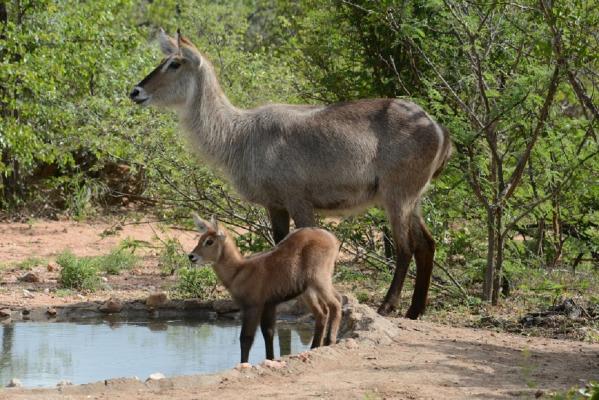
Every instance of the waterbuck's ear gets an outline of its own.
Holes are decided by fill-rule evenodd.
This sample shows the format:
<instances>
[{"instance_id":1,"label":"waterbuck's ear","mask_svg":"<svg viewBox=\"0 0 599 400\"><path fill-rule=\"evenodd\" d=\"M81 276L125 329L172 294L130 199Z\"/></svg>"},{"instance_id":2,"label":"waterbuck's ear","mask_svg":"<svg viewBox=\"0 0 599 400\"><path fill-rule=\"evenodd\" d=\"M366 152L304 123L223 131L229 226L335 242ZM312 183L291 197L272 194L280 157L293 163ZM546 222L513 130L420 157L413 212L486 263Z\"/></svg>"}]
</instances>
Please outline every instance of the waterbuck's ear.
<instances>
[{"instance_id":1,"label":"waterbuck's ear","mask_svg":"<svg viewBox=\"0 0 599 400\"><path fill-rule=\"evenodd\" d=\"M204 233L209 230L208 223L201 218L195 213L193 213L192 216L197 229L200 233Z\"/></svg>"},{"instance_id":2,"label":"waterbuck's ear","mask_svg":"<svg viewBox=\"0 0 599 400\"><path fill-rule=\"evenodd\" d=\"M174 54L179 51L178 50L177 44L174 39L167 35L165 31L161 27L158 36L159 41L161 50L166 56Z\"/></svg>"},{"instance_id":3,"label":"waterbuck's ear","mask_svg":"<svg viewBox=\"0 0 599 400\"><path fill-rule=\"evenodd\" d=\"M183 57L197 65L200 66L202 62L201 56L191 41L182 35L179 29L177 31L177 40L176 38L177 50L178 52L183 55Z\"/></svg>"},{"instance_id":4,"label":"waterbuck's ear","mask_svg":"<svg viewBox=\"0 0 599 400\"><path fill-rule=\"evenodd\" d=\"M221 228L215 215L213 215L211 216L211 220L210 222L213 228L217 233L217 235L216 233L217 238L222 239L226 237L225 233L224 232Z\"/></svg>"}]
</instances>

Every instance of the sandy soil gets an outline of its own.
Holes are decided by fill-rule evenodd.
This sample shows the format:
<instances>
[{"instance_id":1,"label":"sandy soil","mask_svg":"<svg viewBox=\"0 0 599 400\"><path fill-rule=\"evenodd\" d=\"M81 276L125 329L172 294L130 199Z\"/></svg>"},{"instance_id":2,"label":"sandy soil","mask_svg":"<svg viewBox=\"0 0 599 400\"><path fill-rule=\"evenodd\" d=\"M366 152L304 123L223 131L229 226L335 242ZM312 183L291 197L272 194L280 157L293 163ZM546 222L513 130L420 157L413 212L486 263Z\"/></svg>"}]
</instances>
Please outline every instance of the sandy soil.
<instances>
[{"instance_id":1,"label":"sandy soil","mask_svg":"<svg viewBox=\"0 0 599 400\"><path fill-rule=\"evenodd\" d=\"M449 327L425 321L390 319L391 325L399 328L391 343L374 344L370 341L343 341L337 345L308 353L306 358L286 358L287 366L281 369L255 368L209 376L178 377L147 383L131 380L115 380L59 389L32 390L20 389L0 389L0 399L200 399L217 397L221 399L264 398L401 399L528 398L547 397L554 392L582 386L590 379L599 380L599 344L524 337L481 330ZM156 243L154 236L158 233L162 238L177 236L186 247L193 246L194 233L170 230L161 232L156 225L130 225L105 238L99 237L100 233L114 225L109 223L38 222L30 226L22 224L0 224L0 263L15 262L33 256L51 259L59 252L69 247L77 255L104 254L125 237ZM51 290L44 294L43 288L56 288L56 272L48 272L43 265L34 269L41 274L44 282L36 284L18 282L16 278L24 272L8 268L0 269L0 308L80 302L82 297L58 296ZM155 253L149 250L140 269L111 279L112 291L104 291L86 297L90 299L104 299L110 296L129 298L142 297L152 290L170 284L158 276ZM34 295L32 299L23 297L22 288L29 288Z\"/></svg>"}]
</instances>

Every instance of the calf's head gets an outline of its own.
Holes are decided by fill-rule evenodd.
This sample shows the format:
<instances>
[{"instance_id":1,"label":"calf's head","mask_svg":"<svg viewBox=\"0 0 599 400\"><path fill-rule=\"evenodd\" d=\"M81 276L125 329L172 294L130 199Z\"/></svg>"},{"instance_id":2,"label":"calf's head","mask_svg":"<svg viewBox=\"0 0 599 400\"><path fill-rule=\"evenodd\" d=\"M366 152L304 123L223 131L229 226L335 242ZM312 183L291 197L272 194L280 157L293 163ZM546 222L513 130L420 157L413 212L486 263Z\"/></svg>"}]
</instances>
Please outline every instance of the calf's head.
<instances>
[{"instance_id":1,"label":"calf's head","mask_svg":"<svg viewBox=\"0 0 599 400\"><path fill-rule=\"evenodd\" d=\"M225 240L226 240L226 234L219 226L215 217L213 216L210 222L204 220L195 214L193 216L196 227L200 234L200 237L197 245L188 256L190 261L194 264L199 266L212 263L218 261L222 253Z\"/></svg>"}]
</instances>

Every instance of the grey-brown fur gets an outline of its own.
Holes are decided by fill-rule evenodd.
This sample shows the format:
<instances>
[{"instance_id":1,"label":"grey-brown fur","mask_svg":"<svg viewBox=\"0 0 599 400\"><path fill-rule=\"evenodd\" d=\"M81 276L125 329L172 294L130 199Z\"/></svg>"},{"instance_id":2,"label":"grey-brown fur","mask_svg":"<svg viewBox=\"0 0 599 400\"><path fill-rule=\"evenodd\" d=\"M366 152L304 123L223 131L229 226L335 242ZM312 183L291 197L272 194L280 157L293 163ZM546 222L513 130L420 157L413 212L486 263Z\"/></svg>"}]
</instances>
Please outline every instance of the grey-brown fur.
<instances>
[{"instance_id":1,"label":"grey-brown fur","mask_svg":"<svg viewBox=\"0 0 599 400\"><path fill-rule=\"evenodd\" d=\"M189 255L190 261L197 264L211 263L219 279L242 309L242 327L240 336L241 362L246 363L258 324L260 324L266 347L266 358L272 360L274 356L273 340L276 320L276 305L300 295L313 312L315 319L315 324L312 348L335 343L341 319L341 309L340 296L332 285L332 277L336 260L338 255L339 244L334 235L324 230L315 228L306 228L295 230L272 249L246 258L241 255L234 241L223 228L220 227L214 218L210 223L194 215L197 228L201 234L198 244Z\"/></svg>"},{"instance_id":2,"label":"grey-brown fur","mask_svg":"<svg viewBox=\"0 0 599 400\"><path fill-rule=\"evenodd\" d=\"M416 260L417 272L415 291L407 317L414 318L423 313L433 265L434 242L419 213L419 201L431 179L439 174L451 154L451 144L447 131L433 120L417 105L408 101L395 99L376 99L317 106L273 104L247 110L235 108L221 91L212 64L184 37L179 48L174 40L162 33L161 45L169 60L181 61L181 67L174 71L164 70L134 89L131 96L137 102L175 108L179 113L183 127L203 158L221 170L244 198L267 208L271 217L275 241L281 240L289 230L289 217L293 219L297 227L315 226L314 211L336 214L353 212L376 204L386 208L396 241L397 267L392 284L379 311L387 314L397 305L410 260L414 256Z\"/></svg>"}]
</instances>

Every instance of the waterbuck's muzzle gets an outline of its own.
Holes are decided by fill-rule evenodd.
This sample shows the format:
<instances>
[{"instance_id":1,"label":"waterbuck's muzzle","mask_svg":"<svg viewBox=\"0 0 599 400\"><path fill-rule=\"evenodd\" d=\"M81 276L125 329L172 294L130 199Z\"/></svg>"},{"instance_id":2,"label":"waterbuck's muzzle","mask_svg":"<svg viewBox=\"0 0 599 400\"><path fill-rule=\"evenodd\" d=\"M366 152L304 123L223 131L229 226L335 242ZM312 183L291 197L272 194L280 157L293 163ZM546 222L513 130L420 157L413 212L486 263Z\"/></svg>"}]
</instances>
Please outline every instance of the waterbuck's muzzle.
<instances>
[{"instance_id":1,"label":"waterbuck's muzzle","mask_svg":"<svg viewBox=\"0 0 599 400\"><path fill-rule=\"evenodd\" d=\"M136 104L140 104L141 105L147 102L150 98L150 97L141 86L135 86L129 95L130 99L133 100Z\"/></svg>"}]
</instances>

